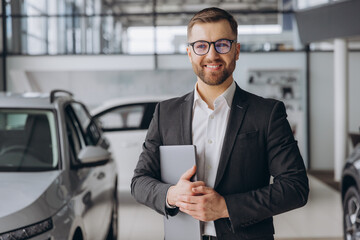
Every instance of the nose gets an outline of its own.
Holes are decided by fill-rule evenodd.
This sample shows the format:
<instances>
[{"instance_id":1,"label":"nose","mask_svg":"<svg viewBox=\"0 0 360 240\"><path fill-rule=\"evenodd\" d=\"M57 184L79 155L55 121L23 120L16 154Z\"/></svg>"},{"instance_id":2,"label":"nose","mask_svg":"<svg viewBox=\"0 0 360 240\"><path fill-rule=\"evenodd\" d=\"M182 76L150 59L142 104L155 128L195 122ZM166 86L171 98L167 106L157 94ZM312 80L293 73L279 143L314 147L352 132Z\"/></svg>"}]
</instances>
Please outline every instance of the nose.
<instances>
[{"instance_id":1,"label":"nose","mask_svg":"<svg viewBox=\"0 0 360 240\"><path fill-rule=\"evenodd\" d=\"M214 59L219 57L219 53L216 51L215 47L215 43L211 43L209 47L209 52L207 54L208 57Z\"/></svg>"}]
</instances>

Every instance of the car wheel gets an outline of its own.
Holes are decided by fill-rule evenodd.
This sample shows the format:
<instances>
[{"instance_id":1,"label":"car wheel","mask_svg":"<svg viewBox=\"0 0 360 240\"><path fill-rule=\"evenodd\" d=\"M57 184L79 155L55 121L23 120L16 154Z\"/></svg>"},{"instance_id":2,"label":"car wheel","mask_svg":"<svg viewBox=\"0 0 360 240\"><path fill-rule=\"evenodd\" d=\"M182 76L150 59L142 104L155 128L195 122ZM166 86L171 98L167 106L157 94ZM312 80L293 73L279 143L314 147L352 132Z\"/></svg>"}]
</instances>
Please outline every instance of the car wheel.
<instances>
[{"instance_id":1,"label":"car wheel","mask_svg":"<svg viewBox=\"0 0 360 240\"><path fill-rule=\"evenodd\" d=\"M112 217L110 225L109 230L107 237L107 240L117 240L118 234L118 203L117 190L117 186L115 189L113 205L112 213Z\"/></svg>"},{"instance_id":2,"label":"car wheel","mask_svg":"<svg viewBox=\"0 0 360 240\"><path fill-rule=\"evenodd\" d=\"M346 191L344 199L344 235L346 240L355 240L360 239L360 196L357 190L354 186L352 186Z\"/></svg>"}]
</instances>

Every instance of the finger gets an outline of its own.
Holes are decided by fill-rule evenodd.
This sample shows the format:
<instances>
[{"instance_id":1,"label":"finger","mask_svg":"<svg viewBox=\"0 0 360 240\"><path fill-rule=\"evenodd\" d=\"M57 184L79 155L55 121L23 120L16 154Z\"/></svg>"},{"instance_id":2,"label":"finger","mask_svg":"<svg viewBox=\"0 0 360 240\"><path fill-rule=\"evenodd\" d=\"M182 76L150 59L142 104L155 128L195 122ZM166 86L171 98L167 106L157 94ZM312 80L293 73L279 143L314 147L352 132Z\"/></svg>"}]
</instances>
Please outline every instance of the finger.
<instances>
[{"instance_id":1,"label":"finger","mask_svg":"<svg viewBox=\"0 0 360 240\"><path fill-rule=\"evenodd\" d=\"M180 178L181 179L186 180L190 180L190 179L196 172L196 165L194 165L194 166L186 171Z\"/></svg>"},{"instance_id":2,"label":"finger","mask_svg":"<svg viewBox=\"0 0 360 240\"><path fill-rule=\"evenodd\" d=\"M178 197L177 202L189 203L191 204L199 202L195 200L197 200L196 197L187 195L181 195L179 196Z\"/></svg>"},{"instance_id":3,"label":"finger","mask_svg":"<svg viewBox=\"0 0 360 240\"><path fill-rule=\"evenodd\" d=\"M193 188L201 186L206 186L206 184L202 181L197 181L192 183L192 187L195 187Z\"/></svg>"},{"instance_id":4,"label":"finger","mask_svg":"<svg viewBox=\"0 0 360 240\"><path fill-rule=\"evenodd\" d=\"M192 188L192 190L194 193L201 194L209 194L214 192L214 190L212 188L204 186L200 185L202 186L199 186Z\"/></svg>"},{"instance_id":5,"label":"finger","mask_svg":"<svg viewBox=\"0 0 360 240\"><path fill-rule=\"evenodd\" d=\"M180 208L181 209L183 209L189 211L195 211L197 210L197 206L198 205L189 203L178 201L176 204L176 206Z\"/></svg>"},{"instance_id":6,"label":"finger","mask_svg":"<svg viewBox=\"0 0 360 240\"><path fill-rule=\"evenodd\" d=\"M180 211L185 213L193 217L197 215L195 211L192 211L185 208L179 207L179 209Z\"/></svg>"}]
</instances>

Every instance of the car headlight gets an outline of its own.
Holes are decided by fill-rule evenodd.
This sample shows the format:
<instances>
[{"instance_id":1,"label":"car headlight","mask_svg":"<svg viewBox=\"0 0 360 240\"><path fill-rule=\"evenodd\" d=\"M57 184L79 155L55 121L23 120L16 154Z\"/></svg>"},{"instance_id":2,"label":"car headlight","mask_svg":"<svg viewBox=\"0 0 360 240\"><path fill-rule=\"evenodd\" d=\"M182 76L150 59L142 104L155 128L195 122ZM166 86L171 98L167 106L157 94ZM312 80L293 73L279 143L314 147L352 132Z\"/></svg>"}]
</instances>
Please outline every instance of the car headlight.
<instances>
[{"instance_id":1,"label":"car headlight","mask_svg":"<svg viewBox=\"0 0 360 240\"><path fill-rule=\"evenodd\" d=\"M25 240L43 233L52 229L53 227L53 223L51 219L47 219L47 220L31 225L12 231L0 234L0 240Z\"/></svg>"}]
</instances>

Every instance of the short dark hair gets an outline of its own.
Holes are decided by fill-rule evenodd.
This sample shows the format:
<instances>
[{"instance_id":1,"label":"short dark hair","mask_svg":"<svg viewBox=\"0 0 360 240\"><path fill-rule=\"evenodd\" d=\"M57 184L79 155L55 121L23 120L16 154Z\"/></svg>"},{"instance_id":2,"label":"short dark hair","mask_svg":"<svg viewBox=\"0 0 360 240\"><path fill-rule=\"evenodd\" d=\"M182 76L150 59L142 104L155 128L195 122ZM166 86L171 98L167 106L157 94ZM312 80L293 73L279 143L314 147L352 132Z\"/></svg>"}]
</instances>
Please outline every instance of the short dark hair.
<instances>
[{"instance_id":1,"label":"short dark hair","mask_svg":"<svg viewBox=\"0 0 360 240\"><path fill-rule=\"evenodd\" d=\"M238 36L238 31L237 29L238 25L236 21L232 15L228 12L222 9L214 7L210 7L212 8L206 8L200 11L194 15L188 24L187 29L187 35L190 36L190 33L193 27L196 23L208 23L217 22L221 20L227 20L229 23L233 33L237 36Z\"/></svg>"}]
</instances>

